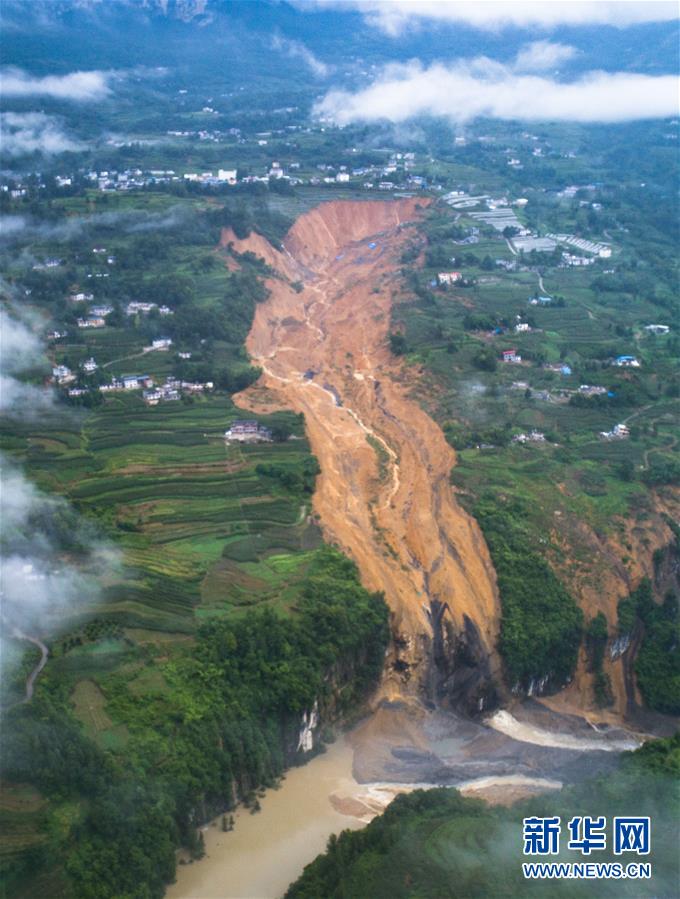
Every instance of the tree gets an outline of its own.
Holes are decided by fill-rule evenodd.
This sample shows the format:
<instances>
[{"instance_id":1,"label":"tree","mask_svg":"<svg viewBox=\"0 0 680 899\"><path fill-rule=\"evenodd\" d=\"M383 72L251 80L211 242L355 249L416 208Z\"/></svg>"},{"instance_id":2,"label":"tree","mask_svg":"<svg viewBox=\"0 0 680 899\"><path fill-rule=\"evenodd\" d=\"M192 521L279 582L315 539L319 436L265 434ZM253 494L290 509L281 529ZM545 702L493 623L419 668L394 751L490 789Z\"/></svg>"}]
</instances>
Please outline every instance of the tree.
<instances>
[{"instance_id":1,"label":"tree","mask_svg":"<svg viewBox=\"0 0 680 899\"><path fill-rule=\"evenodd\" d=\"M405 355L408 349L406 338L401 332L392 332L389 338L391 352L395 355Z\"/></svg>"}]
</instances>

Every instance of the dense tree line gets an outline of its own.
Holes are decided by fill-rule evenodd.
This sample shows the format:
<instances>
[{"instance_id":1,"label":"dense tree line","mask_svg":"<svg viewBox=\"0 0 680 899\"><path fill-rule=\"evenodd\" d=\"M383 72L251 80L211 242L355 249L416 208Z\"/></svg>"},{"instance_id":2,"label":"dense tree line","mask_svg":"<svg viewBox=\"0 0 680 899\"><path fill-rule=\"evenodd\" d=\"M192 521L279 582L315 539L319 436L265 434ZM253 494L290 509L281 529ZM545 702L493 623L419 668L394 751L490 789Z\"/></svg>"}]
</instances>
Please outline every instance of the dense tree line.
<instances>
[{"instance_id":1,"label":"dense tree line","mask_svg":"<svg viewBox=\"0 0 680 899\"><path fill-rule=\"evenodd\" d=\"M650 708L669 714L680 714L680 621L678 599L674 592L669 592L661 604L655 603L650 581L644 578L639 586L626 598L620 601L618 607L618 626L621 634L631 634L636 626L642 628L643 634L635 663L637 682L645 702Z\"/></svg>"},{"instance_id":2,"label":"dense tree line","mask_svg":"<svg viewBox=\"0 0 680 899\"><path fill-rule=\"evenodd\" d=\"M502 611L499 647L510 684L518 683L525 689L533 682L546 677L548 690L557 690L567 682L575 668L584 615L573 598L553 572L549 564L532 545L532 538L523 523L525 513L519 501L509 501L501 506L494 497L486 496L476 504L474 511L488 544L497 574Z\"/></svg>"}]
</instances>

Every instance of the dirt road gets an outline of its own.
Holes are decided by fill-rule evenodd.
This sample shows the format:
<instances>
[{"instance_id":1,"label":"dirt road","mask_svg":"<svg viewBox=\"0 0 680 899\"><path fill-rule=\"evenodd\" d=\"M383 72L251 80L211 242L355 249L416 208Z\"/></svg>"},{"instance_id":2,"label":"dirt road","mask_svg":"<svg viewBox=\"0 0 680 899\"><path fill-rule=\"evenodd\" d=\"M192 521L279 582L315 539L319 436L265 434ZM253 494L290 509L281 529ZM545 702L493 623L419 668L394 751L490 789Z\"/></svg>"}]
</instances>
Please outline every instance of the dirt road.
<instances>
[{"instance_id":1,"label":"dirt road","mask_svg":"<svg viewBox=\"0 0 680 899\"><path fill-rule=\"evenodd\" d=\"M439 428L408 395L410 374L389 354L388 342L393 291L397 289L400 250L412 233L410 223L420 214L417 199L382 202L337 201L324 204L300 217L286 237L282 253L255 234L242 241L226 230L221 241L240 253L249 250L263 257L279 276L268 280L270 298L258 306L246 347L264 373L257 384L235 398L238 404L259 413L282 407L304 412L308 436L321 467L313 507L328 541L336 543L357 562L366 587L384 592L393 615L393 646L386 668L381 696L391 698L428 695L433 641L432 615L445 603L444 615L458 633L473 631L479 646L493 661L499 614L495 575L478 525L458 506L448 478L456 457ZM305 286L299 293L290 285L299 280Z\"/></svg>"}]
</instances>

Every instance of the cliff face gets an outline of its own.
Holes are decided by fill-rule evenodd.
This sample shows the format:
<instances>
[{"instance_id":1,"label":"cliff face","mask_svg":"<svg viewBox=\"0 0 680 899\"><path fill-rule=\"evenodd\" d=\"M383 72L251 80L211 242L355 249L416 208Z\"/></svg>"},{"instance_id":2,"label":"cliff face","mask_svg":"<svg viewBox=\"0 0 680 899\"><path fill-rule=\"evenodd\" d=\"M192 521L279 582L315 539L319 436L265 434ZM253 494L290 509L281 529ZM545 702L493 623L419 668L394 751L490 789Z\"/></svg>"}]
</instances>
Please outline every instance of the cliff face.
<instances>
[{"instance_id":1,"label":"cliff face","mask_svg":"<svg viewBox=\"0 0 680 899\"><path fill-rule=\"evenodd\" d=\"M485 542L475 521L459 506L448 482L455 455L440 429L400 384L401 370L388 349L392 293L400 250L419 211L418 201L409 199L392 202L328 202L300 217L286 237L281 253L256 234L242 241L226 230L221 241L240 253L250 251L262 256L278 275L268 280L269 299L258 306L246 347L264 372L258 383L236 398L239 405L265 413L284 406L305 414L308 436L321 467L313 507L328 541L338 545L357 562L365 587L383 591L392 614L392 639L381 691L382 698L436 699L444 697L476 707L489 693L489 684L499 670L495 647L500 613L495 577ZM475 673L461 679L461 695L449 676L459 665ZM304 286L299 293L291 285L299 280Z\"/></svg>"}]
</instances>

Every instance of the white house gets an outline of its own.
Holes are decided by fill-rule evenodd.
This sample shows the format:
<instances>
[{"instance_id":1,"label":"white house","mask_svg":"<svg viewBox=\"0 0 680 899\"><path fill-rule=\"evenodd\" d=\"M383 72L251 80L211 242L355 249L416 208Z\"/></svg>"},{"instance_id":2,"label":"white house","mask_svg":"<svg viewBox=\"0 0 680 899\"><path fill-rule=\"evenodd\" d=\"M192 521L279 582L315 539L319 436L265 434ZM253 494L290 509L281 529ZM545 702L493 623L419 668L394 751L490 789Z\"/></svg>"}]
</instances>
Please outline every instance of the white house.
<instances>
[{"instance_id":1,"label":"white house","mask_svg":"<svg viewBox=\"0 0 680 899\"><path fill-rule=\"evenodd\" d=\"M607 440L616 439L627 439L629 436L629 429L624 423L618 423L610 432L600 432L600 437Z\"/></svg>"},{"instance_id":2,"label":"white house","mask_svg":"<svg viewBox=\"0 0 680 899\"><path fill-rule=\"evenodd\" d=\"M126 310L126 315L131 316L139 313L146 314L157 308L157 303L150 303L135 301L128 303Z\"/></svg>"},{"instance_id":3,"label":"white house","mask_svg":"<svg viewBox=\"0 0 680 899\"><path fill-rule=\"evenodd\" d=\"M670 330L669 326L664 325L660 324L652 324L645 326L645 330L656 335L664 335L668 334Z\"/></svg>"},{"instance_id":4,"label":"white house","mask_svg":"<svg viewBox=\"0 0 680 899\"><path fill-rule=\"evenodd\" d=\"M98 366L96 362L93 357L91 357L85 361L82 366L84 373L90 374L97 370Z\"/></svg>"},{"instance_id":5,"label":"white house","mask_svg":"<svg viewBox=\"0 0 680 899\"><path fill-rule=\"evenodd\" d=\"M272 438L271 430L261 425L255 420L235 420L224 434L225 439L229 442L251 443L258 442L270 442Z\"/></svg>"},{"instance_id":6,"label":"white house","mask_svg":"<svg viewBox=\"0 0 680 899\"><path fill-rule=\"evenodd\" d=\"M626 367L639 368L640 364L639 360L635 357L630 355L620 355L614 360L614 364L618 367Z\"/></svg>"},{"instance_id":7,"label":"white house","mask_svg":"<svg viewBox=\"0 0 680 899\"><path fill-rule=\"evenodd\" d=\"M59 384L74 380L74 377L70 369L64 365L56 365L52 370L54 380Z\"/></svg>"},{"instance_id":8,"label":"white house","mask_svg":"<svg viewBox=\"0 0 680 899\"><path fill-rule=\"evenodd\" d=\"M346 183L350 181L350 175L346 172L339 172L336 176L335 180L339 183Z\"/></svg>"},{"instance_id":9,"label":"white house","mask_svg":"<svg viewBox=\"0 0 680 899\"><path fill-rule=\"evenodd\" d=\"M502 351L502 361L506 363L521 363L522 359L521 355L517 353L516 349L508 349Z\"/></svg>"},{"instance_id":10,"label":"white house","mask_svg":"<svg viewBox=\"0 0 680 899\"><path fill-rule=\"evenodd\" d=\"M457 282L462 279L462 274L459 272L453 271L455 272L442 272L438 273L437 278L439 285L445 284L449 285Z\"/></svg>"},{"instance_id":11,"label":"white house","mask_svg":"<svg viewBox=\"0 0 680 899\"><path fill-rule=\"evenodd\" d=\"M217 180L222 182L226 182L231 185L236 184L237 180L237 170L232 170L218 169Z\"/></svg>"},{"instance_id":12,"label":"white house","mask_svg":"<svg viewBox=\"0 0 680 899\"><path fill-rule=\"evenodd\" d=\"M167 350L171 346L173 342L171 338L160 338L152 341L152 349L157 350Z\"/></svg>"},{"instance_id":13,"label":"white house","mask_svg":"<svg viewBox=\"0 0 680 899\"><path fill-rule=\"evenodd\" d=\"M132 390L150 387L153 383L152 379L147 375L130 375L121 377L122 388L126 390Z\"/></svg>"}]
</instances>

